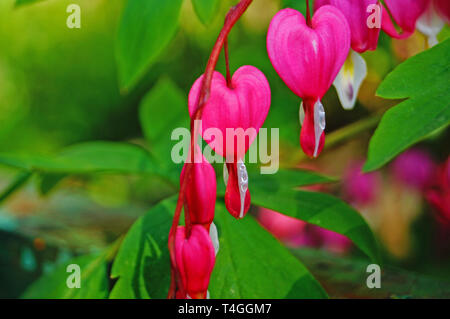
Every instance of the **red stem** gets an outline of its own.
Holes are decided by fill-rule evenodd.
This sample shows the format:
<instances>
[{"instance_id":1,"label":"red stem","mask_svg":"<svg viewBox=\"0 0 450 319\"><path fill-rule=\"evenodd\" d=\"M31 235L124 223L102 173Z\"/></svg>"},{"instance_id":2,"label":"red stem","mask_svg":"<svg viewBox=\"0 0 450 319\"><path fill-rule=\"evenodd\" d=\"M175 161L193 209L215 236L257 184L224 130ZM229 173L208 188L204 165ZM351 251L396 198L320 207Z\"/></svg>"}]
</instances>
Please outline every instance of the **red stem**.
<instances>
[{"instance_id":1,"label":"red stem","mask_svg":"<svg viewBox=\"0 0 450 319\"><path fill-rule=\"evenodd\" d=\"M227 87L231 89L232 89L231 77L229 63L228 45L228 41L229 40L225 39L224 46L224 52L226 68L226 77Z\"/></svg>"},{"instance_id":2,"label":"red stem","mask_svg":"<svg viewBox=\"0 0 450 319\"><path fill-rule=\"evenodd\" d=\"M311 17L310 11L309 0L306 0L306 22L309 27L312 28Z\"/></svg>"},{"instance_id":3,"label":"red stem","mask_svg":"<svg viewBox=\"0 0 450 319\"><path fill-rule=\"evenodd\" d=\"M237 5L231 8L226 17L224 25L217 39L207 63L195 111L191 119L190 129L191 135L190 150L195 150L190 153L191 161L187 163L183 180L181 182L179 194L172 224L169 234L168 246L171 260L171 265L172 277L168 297L171 299L175 297L175 287L183 289L178 271L176 271L174 250L175 242L175 235L185 198L185 193L188 182L191 177L193 163L197 149L195 146L197 137L199 133L198 128L194 126L195 121L201 119L204 107L209 99L212 79L213 75L220 53L229 33L234 25L239 19L249 6L253 0L241 0Z\"/></svg>"}]
</instances>

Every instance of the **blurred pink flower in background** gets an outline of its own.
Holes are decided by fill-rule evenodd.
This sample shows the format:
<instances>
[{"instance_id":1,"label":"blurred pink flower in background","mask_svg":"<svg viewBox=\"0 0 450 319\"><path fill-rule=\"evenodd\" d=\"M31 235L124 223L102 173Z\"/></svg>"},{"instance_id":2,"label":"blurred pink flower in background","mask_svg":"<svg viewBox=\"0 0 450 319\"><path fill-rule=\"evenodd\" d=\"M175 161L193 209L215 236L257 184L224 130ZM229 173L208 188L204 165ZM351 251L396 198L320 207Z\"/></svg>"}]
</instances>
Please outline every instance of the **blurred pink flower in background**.
<instances>
[{"instance_id":1,"label":"blurred pink flower in background","mask_svg":"<svg viewBox=\"0 0 450 319\"><path fill-rule=\"evenodd\" d=\"M426 191L426 198L428 202L437 213L437 218L446 228L450 229L450 157L448 157L447 161L436 169L436 172L433 185Z\"/></svg>"},{"instance_id":2,"label":"blurred pink flower in background","mask_svg":"<svg viewBox=\"0 0 450 319\"><path fill-rule=\"evenodd\" d=\"M337 254L345 254L351 249L352 245L351 241L349 239L342 235L305 222L297 219L265 208L261 208L258 213L258 219L261 225L274 235L277 238L289 246L294 247L310 247L321 248Z\"/></svg>"},{"instance_id":3,"label":"blurred pink flower in background","mask_svg":"<svg viewBox=\"0 0 450 319\"><path fill-rule=\"evenodd\" d=\"M367 173L362 173L363 162L358 162L350 165L349 166L344 174L343 181L343 191L344 197L347 201L353 205L357 206L362 205L367 205L371 203L375 200L379 188L380 180L379 173L375 172Z\"/></svg>"},{"instance_id":4,"label":"blurred pink flower in background","mask_svg":"<svg viewBox=\"0 0 450 319\"><path fill-rule=\"evenodd\" d=\"M435 164L428 153L420 149L411 149L406 151L396 158L391 167L394 178L398 181L410 187L420 191L423 191L433 183Z\"/></svg>"}]
</instances>

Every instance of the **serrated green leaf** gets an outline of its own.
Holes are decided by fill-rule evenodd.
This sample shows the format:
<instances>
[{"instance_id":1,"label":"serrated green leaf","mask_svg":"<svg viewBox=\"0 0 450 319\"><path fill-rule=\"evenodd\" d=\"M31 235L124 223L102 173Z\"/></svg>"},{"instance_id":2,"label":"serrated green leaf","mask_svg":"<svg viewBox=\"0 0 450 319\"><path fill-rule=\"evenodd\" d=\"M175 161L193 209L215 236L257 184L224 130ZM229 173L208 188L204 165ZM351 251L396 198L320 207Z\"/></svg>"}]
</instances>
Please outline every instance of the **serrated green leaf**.
<instances>
[{"instance_id":1,"label":"serrated green leaf","mask_svg":"<svg viewBox=\"0 0 450 319\"><path fill-rule=\"evenodd\" d=\"M369 227L360 214L347 204L340 199L324 193L313 192L296 190L294 187L330 181L330 179L314 174L313 172L301 171L294 172L280 170L277 174L271 175L249 175L249 187L251 195L252 204L270 209L302 220L344 235L353 241L355 245L374 261L380 262L379 250L374 236Z\"/></svg>"},{"instance_id":2,"label":"serrated green leaf","mask_svg":"<svg viewBox=\"0 0 450 319\"><path fill-rule=\"evenodd\" d=\"M450 123L450 93L448 89L450 85L450 39L405 61L389 74L377 90L378 95L385 98L396 99L409 98L386 112L370 142L367 161L364 166L364 171L371 171L381 167L407 148L418 142L433 132L446 126Z\"/></svg>"},{"instance_id":3,"label":"serrated green leaf","mask_svg":"<svg viewBox=\"0 0 450 319\"><path fill-rule=\"evenodd\" d=\"M193 6L196 13L202 23L206 25L212 22L212 21L216 15L219 7L219 0L192 0Z\"/></svg>"},{"instance_id":4,"label":"serrated green leaf","mask_svg":"<svg viewBox=\"0 0 450 319\"><path fill-rule=\"evenodd\" d=\"M128 89L135 85L138 81L156 60L167 46L175 34L178 26L178 19L182 1L180 0L163 1L157 0L129 0L126 5L120 24L117 37L115 53L118 65L120 85L122 89Z\"/></svg>"},{"instance_id":5,"label":"serrated green leaf","mask_svg":"<svg viewBox=\"0 0 450 319\"><path fill-rule=\"evenodd\" d=\"M298 260L290 254L288 250L265 230L250 216L246 217L243 221L237 221L226 212L223 203L218 203L216 209L216 216L215 221L219 231L221 246L211 281L210 288L212 298L255 298L259 297L264 298L319 298L327 296L321 287ZM176 203L176 198L170 198L157 205L135 223L127 234L113 264L111 276L118 279L110 294L110 298L166 298L170 282L170 259L167 247L168 234L172 223L172 216ZM235 268L229 263L233 263L240 266ZM236 291L236 285L242 286Z\"/></svg>"},{"instance_id":6,"label":"serrated green leaf","mask_svg":"<svg viewBox=\"0 0 450 319\"><path fill-rule=\"evenodd\" d=\"M125 298L166 298L170 282L170 258L167 246L168 236L172 221L172 216L176 203L176 198L171 198L160 203L154 207L145 215L135 222L125 237L116 257L114 261L110 277L118 279L111 292L110 298L120 299Z\"/></svg>"},{"instance_id":7,"label":"serrated green leaf","mask_svg":"<svg viewBox=\"0 0 450 319\"><path fill-rule=\"evenodd\" d=\"M216 206L215 222L218 228L220 247L209 287L211 298L269 298L273 299L284 298L294 299L299 298L326 298L327 295L321 286L298 259L297 259L278 241L258 224L252 216L247 216L241 220L237 220L228 213L222 203Z\"/></svg>"}]
</instances>

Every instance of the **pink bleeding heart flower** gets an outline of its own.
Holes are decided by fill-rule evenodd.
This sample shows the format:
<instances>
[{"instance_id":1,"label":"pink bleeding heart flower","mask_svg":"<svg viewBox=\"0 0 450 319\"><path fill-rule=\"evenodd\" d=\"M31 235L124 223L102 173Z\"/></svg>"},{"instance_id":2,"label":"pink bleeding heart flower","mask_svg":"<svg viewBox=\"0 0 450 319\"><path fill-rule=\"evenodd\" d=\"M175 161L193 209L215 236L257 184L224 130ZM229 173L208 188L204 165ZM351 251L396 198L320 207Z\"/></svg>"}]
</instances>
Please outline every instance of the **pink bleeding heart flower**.
<instances>
[{"instance_id":1,"label":"pink bleeding heart flower","mask_svg":"<svg viewBox=\"0 0 450 319\"><path fill-rule=\"evenodd\" d=\"M438 42L437 36L441 31L445 25L445 24L450 22L450 1L446 0L430 0L424 12L417 21L416 28L422 33L427 36L428 40L428 45L431 47L437 44Z\"/></svg>"},{"instance_id":2,"label":"pink bleeding heart flower","mask_svg":"<svg viewBox=\"0 0 450 319\"><path fill-rule=\"evenodd\" d=\"M216 197L216 177L214 169L212 166L201 153L200 149L197 145L198 151L196 154L202 160L194 160L194 163L190 164L186 163L184 166L180 175L180 185L184 178L186 165L193 165L192 172L187 185L186 196L185 213L189 214L190 222L194 224L201 224L208 230L214 218L214 214Z\"/></svg>"},{"instance_id":3,"label":"pink bleeding heart flower","mask_svg":"<svg viewBox=\"0 0 450 319\"><path fill-rule=\"evenodd\" d=\"M204 106L202 120L202 136L215 152L227 158L236 160L243 158L265 120L270 107L271 97L270 87L266 78L263 73L253 66L241 66L234 74L231 80L231 88L228 87L225 79L220 73L216 71L213 76L210 96L206 105ZM203 75L196 80L191 89L189 95L189 113L193 116L203 77ZM233 134L235 129L241 129L248 134L242 139L243 135ZM217 133L222 134L220 137L215 135Z\"/></svg>"},{"instance_id":4,"label":"pink bleeding heart flower","mask_svg":"<svg viewBox=\"0 0 450 319\"><path fill-rule=\"evenodd\" d=\"M278 12L272 20L269 27L267 38L267 46L269 57L276 71L290 89L304 100L300 109L300 119L303 123L300 136L300 143L304 151L308 156L315 157L321 152L324 144L325 114L322 103L320 101L333 82L346 59L350 48L350 30L345 17L338 9L332 6L326 5L319 8L312 18L310 27L301 13L292 9L284 9Z\"/></svg>"},{"instance_id":5,"label":"pink bleeding heart flower","mask_svg":"<svg viewBox=\"0 0 450 319\"><path fill-rule=\"evenodd\" d=\"M205 140L214 151L227 159L226 170L229 178L225 179L226 188L225 202L228 210L235 218L242 218L248 210L250 203L250 194L248 188L248 177L245 165L242 159L257 135L259 130L263 124L270 108L271 96L270 88L267 80L263 73L253 66L243 66L236 71L231 80L231 87L228 87L225 79L219 72L215 72L212 80L210 97L203 110L202 123L202 135ZM189 96L189 111L192 117L195 108L203 76L201 76L192 86Z\"/></svg>"},{"instance_id":6,"label":"pink bleeding heart flower","mask_svg":"<svg viewBox=\"0 0 450 319\"><path fill-rule=\"evenodd\" d=\"M175 252L176 266L181 278L186 298L198 299L202 299L206 298L210 278L215 262L215 252L213 244L208 233L205 228L199 225L193 225L188 238L185 226L178 226L176 231L175 246Z\"/></svg>"},{"instance_id":7,"label":"pink bleeding heart flower","mask_svg":"<svg viewBox=\"0 0 450 319\"><path fill-rule=\"evenodd\" d=\"M360 87L367 74L367 66L363 57L359 54L369 50L374 50L376 49L381 28L381 6L378 0L315 0L315 10L325 5L331 5L339 9L345 15L351 31L351 47L352 49L338 75L333 83L336 89L343 108L348 110L354 108Z\"/></svg>"},{"instance_id":8,"label":"pink bleeding heart flower","mask_svg":"<svg viewBox=\"0 0 450 319\"><path fill-rule=\"evenodd\" d=\"M382 29L390 36L397 39L404 39L410 37L414 32L416 27L416 23L419 18L426 10L430 0L385 0L386 8L383 8L382 17ZM391 16L396 23L402 30L401 34L398 32L391 19Z\"/></svg>"}]
</instances>

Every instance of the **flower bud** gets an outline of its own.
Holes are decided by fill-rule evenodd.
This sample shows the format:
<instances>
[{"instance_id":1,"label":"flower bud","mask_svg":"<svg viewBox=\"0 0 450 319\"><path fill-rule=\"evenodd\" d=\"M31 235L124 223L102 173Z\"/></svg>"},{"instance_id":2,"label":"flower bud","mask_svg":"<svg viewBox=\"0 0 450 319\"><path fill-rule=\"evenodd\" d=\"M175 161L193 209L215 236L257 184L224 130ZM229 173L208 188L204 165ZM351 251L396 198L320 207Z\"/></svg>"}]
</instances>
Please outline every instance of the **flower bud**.
<instances>
[{"instance_id":1,"label":"flower bud","mask_svg":"<svg viewBox=\"0 0 450 319\"><path fill-rule=\"evenodd\" d=\"M214 218L214 214L216 197L216 177L214 169L210 163L202 156L202 160L191 164L187 163L184 166L180 176L180 185L185 175L186 165L193 165L191 174L187 185L186 192L185 212L189 214L190 222L194 224L201 224L208 228Z\"/></svg>"},{"instance_id":2,"label":"flower bud","mask_svg":"<svg viewBox=\"0 0 450 319\"><path fill-rule=\"evenodd\" d=\"M215 252L214 247L208 232L201 225L193 225L190 232L189 237L187 237L185 226L178 226L176 233L175 244L175 253L176 267L179 272L185 293L187 298L198 299L206 298L210 278L215 262Z\"/></svg>"}]
</instances>

